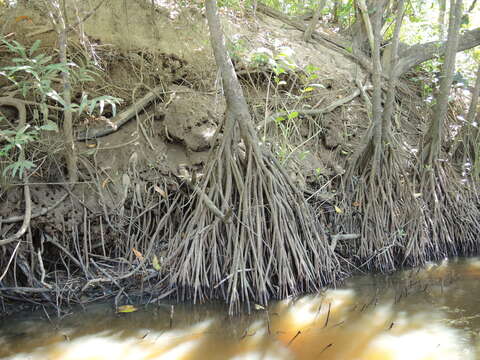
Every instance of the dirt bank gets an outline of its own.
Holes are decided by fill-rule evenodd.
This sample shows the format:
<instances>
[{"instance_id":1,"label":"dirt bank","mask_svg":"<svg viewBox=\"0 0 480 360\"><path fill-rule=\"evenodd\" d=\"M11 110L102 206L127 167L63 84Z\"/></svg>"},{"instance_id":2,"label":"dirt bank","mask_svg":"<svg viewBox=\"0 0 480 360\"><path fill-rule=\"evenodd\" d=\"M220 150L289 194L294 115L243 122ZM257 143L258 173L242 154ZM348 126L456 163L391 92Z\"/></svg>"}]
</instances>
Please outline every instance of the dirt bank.
<instances>
[{"instance_id":1,"label":"dirt bank","mask_svg":"<svg viewBox=\"0 0 480 360\"><path fill-rule=\"evenodd\" d=\"M80 102L84 94L91 98L107 95L123 99L116 111L107 104L104 113L76 114L74 121L80 181L73 187L67 185L62 135L43 132L35 146L26 150L37 166L29 178L33 211L30 227L23 241L0 247L0 264L8 270L0 278L0 296L5 300L47 301L59 307L70 302L84 302L115 295L117 300L128 297L127 291L145 291L157 298L174 294L164 279L169 267L165 251L184 214L190 209L192 196L204 176L205 165L221 140L225 103L211 48L206 20L202 8L193 3L182 7L170 0L152 7L151 2L109 0L93 11L94 5L68 2L69 24L82 24L69 34L68 57L80 67L94 71L93 81L74 80L72 84L73 101ZM344 225L345 217L361 216L361 203L347 203L340 185L348 162L358 148L369 125L368 95L371 91L367 72L350 58L318 42L304 43L303 33L268 15L222 9L222 17L230 53L243 86L259 137L274 153L315 210L324 227L327 244L345 262L340 278L352 269L348 264L355 256L359 243L357 234L349 233ZM32 5L1 9L2 34L9 41L17 41L28 48L37 40L42 40L37 52L57 57L58 38L43 10ZM396 117L395 126L405 130L403 147L412 153L419 143L427 109L421 103L415 87L407 82L402 89L402 109ZM0 183L0 239L18 230L25 211L23 184L16 179L4 178ZM25 98L30 125L38 121L38 102L45 101L49 106L49 118L60 125L63 115L56 102L31 93ZM5 78L0 78L0 97L20 97L20 91ZM18 114L14 108L0 104L0 110L7 120L2 127L16 124ZM0 46L0 66L11 66L13 55L6 46ZM326 26L318 30L332 36L339 36ZM53 87L60 89L60 83L55 79Z\"/></svg>"}]
</instances>

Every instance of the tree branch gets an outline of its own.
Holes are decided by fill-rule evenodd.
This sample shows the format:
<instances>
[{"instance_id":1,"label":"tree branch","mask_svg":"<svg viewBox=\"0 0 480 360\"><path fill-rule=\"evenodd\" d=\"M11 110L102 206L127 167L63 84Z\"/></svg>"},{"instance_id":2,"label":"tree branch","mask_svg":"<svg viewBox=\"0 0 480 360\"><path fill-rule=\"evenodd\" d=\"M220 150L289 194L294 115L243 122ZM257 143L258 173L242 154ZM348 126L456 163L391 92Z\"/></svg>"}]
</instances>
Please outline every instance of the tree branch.
<instances>
[{"instance_id":1,"label":"tree branch","mask_svg":"<svg viewBox=\"0 0 480 360\"><path fill-rule=\"evenodd\" d=\"M414 45L399 53L400 59L396 69L396 75L400 76L413 67L435 57L440 57L446 54L446 41L434 41L426 43ZM480 27L466 32L460 36L457 51L458 52L470 49L476 46L480 45Z\"/></svg>"},{"instance_id":2,"label":"tree branch","mask_svg":"<svg viewBox=\"0 0 480 360\"><path fill-rule=\"evenodd\" d=\"M94 128L78 131L76 139L78 141L84 141L105 136L115 132L141 111L144 107L164 93L163 88L160 86L155 88L150 91L142 98L136 102L131 105L125 110L109 120L107 127L99 128Z\"/></svg>"}]
</instances>

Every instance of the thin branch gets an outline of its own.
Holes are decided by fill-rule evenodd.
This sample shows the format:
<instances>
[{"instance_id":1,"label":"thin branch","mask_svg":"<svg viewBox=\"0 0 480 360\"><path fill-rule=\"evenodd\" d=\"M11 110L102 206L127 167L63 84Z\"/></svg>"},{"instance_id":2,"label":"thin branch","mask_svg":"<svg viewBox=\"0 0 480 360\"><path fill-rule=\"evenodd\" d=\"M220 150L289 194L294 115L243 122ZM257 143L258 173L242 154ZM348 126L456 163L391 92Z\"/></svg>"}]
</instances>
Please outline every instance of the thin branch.
<instances>
[{"instance_id":1,"label":"thin branch","mask_svg":"<svg viewBox=\"0 0 480 360\"><path fill-rule=\"evenodd\" d=\"M100 0L98 4L89 12L82 18L73 24L72 24L65 29L67 33L74 29L77 26L83 23L91 17L106 1L107 0ZM52 28L48 28L46 29L42 29L34 32L27 35L27 37L32 37L51 32L56 31L56 29Z\"/></svg>"}]
</instances>

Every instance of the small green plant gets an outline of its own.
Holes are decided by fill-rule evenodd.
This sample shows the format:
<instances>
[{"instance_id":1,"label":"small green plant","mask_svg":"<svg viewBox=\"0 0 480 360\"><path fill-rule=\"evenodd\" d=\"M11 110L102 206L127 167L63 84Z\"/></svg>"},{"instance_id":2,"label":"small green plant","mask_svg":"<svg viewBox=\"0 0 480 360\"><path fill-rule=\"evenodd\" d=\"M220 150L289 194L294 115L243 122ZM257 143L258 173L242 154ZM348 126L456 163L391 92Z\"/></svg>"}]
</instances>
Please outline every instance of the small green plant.
<instances>
[{"instance_id":1,"label":"small green plant","mask_svg":"<svg viewBox=\"0 0 480 360\"><path fill-rule=\"evenodd\" d=\"M0 74L14 84L24 98L31 96L37 99L42 116L42 123L38 125L27 125L18 129L0 130L0 157L11 157L13 149L17 148L24 150L27 145L39 141L40 131L58 131L57 125L48 119L48 112L47 99L52 100L59 104L66 110L79 114L85 111L90 114L98 110L100 114L103 113L106 104L110 105L114 116L116 112L116 107L122 100L109 96L102 96L89 99L87 94L83 94L80 104L72 103L67 109L67 103L61 94L55 90L61 82L61 73L68 73L72 82L85 82L94 81L93 76L95 72L85 67L81 67L72 62L64 63L55 63L53 57L45 54L37 54L41 44L39 40L35 41L29 49L14 40L10 42L0 36L0 40L14 56L11 60L11 65L0 68ZM14 177L18 175L21 179L26 171L34 166L33 161L25 159L10 159L8 164L3 171L3 175L9 173ZM34 109L34 119L38 119L38 111Z\"/></svg>"},{"instance_id":2,"label":"small green plant","mask_svg":"<svg viewBox=\"0 0 480 360\"><path fill-rule=\"evenodd\" d=\"M310 152L307 150L303 151L302 151L298 153L298 158L303 161L304 159L305 161L305 159Z\"/></svg>"},{"instance_id":3,"label":"small green plant","mask_svg":"<svg viewBox=\"0 0 480 360\"><path fill-rule=\"evenodd\" d=\"M23 97L26 97L31 90L45 96L49 96L55 99L59 97L52 88L52 82L59 79L59 74L64 71L68 71L69 64L50 63L53 57L42 54L33 56L40 46L40 40L36 40L29 50L13 39L11 43L2 38L2 43L7 46L9 51L17 55L12 61L15 65L3 67L0 73L17 86Z\"/></svg>"},{"instance_id":4,"label":"small green plant","mask_svg":"<svg viewBox=\"0 0 480 360\"><path fill-rule=\"evenodd\" d=\"M250 58L249 60L251 64L255 67L269 67L274 68L275 66L275 62L273 56L273 54L271 50L263 47L261 47L256 49L250 54Z\"/></svg>"},{"instance_id":5,"label":"small green plant","mask_svg":"<svg viewBox=\"0 0 480 360\"><path fill-rule=\"evenodd\" d=\"M305 86L300 90L302 94L307 95L312 92L316 89L326 88L323 85L315 81L319 78L317 72L321 69L318 67L314 66L310 64L307 64L303 70L304 73L302 77L302 81Z\"/></svg>"},{"instance_id":6,"label":"small green plant","mask_svg":"<svg viewBox=\"0 0 480 360\"><path fill-rule=\"evenodd\" d=\"M231 59L235 62L242 60L244 56L247 49L247 47L246 40L242 38L237 37L227 41L227 50Z\"/></svg>"},{"instance_id":7,"label":"small green plant","mask_svg":"<svg viewBox=\"0 0 480 360\"><path fill-rule=\"evenodd\" d=\"M17 130L0 130L0 142L5 144L0 147L0 157L9 157L15 148L22 150L30 143L38 140L39 131L53 131L58 132L58 128L56 124L49 120L47 123L41 126L33 126L27 125ZM6 166L2 173L3 176L7 176L9 172L12 177L18 176L21 180L23 178L25 171L34 167L34 162L27 160L17 160ZM4 119L0 116L0 122Z\"/></svg>"},{"instance_id":8,"label":"small green plant","mask_svg":"<svg viewBox=\"0 0 480 360\"><path fill-rule=\"evenodd\" d=\"M47 97L57 102L64 107L66 106L65 99L54 89L54 84L60 82L60 77L62 72L68 72L74 82L87 82L94 81L93 76L95 72L84 67L80 67L76 64L72 62L64 63L53 63L53 58L44 54L35 55L40 46L40 40L35 41L31 47L27 49L21 44L14 40L11 42L1 38L1 42L6 45L10 52L18 55L12 59L13 65L0 68L0 76L4 76L10 81L17 86L24 98L31 93L41 96L41 101L44 105ZM91 113L98 106L101 114L106 103L110 105L115 116L116 106L122 100L111 96L103 96L89 99L85 93L82 97L81 104L72 103L70 109L65 109L80 113L86 109Z\"/></svg>"}]
</instances>

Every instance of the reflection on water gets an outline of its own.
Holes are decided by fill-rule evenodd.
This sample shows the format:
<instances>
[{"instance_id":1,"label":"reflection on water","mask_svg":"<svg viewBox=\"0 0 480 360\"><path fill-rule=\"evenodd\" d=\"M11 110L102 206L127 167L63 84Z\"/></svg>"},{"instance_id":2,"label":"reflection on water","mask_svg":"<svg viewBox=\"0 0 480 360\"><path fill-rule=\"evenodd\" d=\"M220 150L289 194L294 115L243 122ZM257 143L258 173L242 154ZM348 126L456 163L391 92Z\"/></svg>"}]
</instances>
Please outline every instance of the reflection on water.
<instances>
[{"instance_id":1,"label":"reflection on water","mask_svg":"<svg viewBox=\"0 0 480 360\"><path fill-rule=\"evenodd\" d=\"M25 318L19 317L4 319L0 325L0 358L13 359L89 360L118 359L138 360L147 359L163 360L170 359L350 359L361 360L480 359L480 259L449 261L419 269L399 272L390 276L365 276L352 278L343 287L314 296L306 296L276 303L266 310L258 310L254 314L229 318L224 307L220 305L176 305L172 322L169 305L150 305L130 314L118 314L107 304L91 306L84 312L75 313L60 320L47 321L43 317L30 314Z\"/></svg>"}]
</instances>

